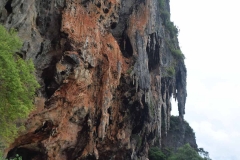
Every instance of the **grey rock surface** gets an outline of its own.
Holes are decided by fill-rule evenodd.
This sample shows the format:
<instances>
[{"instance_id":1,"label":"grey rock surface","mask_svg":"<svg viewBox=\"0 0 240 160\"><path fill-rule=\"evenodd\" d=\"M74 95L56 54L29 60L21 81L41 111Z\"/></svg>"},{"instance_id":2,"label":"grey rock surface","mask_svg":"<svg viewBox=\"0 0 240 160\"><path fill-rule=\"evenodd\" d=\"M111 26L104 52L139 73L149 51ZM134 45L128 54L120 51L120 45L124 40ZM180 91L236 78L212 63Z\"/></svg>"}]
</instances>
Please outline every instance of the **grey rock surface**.
<instances>
[{"instance_id":1,"label":"grey rock surface","mask_svg":"<svg viewBox=\"0 0 240 160\"><path fill-rule=\"evenodd\" d=\"M15 151L25 148L30 154L29 147L34 146L40 150L38 157L43 154L46 159L54 159L53 154L60 159L85 159L91 158L100 159L147 159L149 146L156 145L160 147L170 128L171 104L171 98L177 98L179 115L184 120L186 98L187 94L186 87L186 68L183 59L174 57L169 46L169 41L174 41L174 49L180 49L177 40L171 36L161 16L162 10L158 0L47 0L0 0L0 21L7 29L15 28L24 43L20 54L25 59L32 59L35 65L38 79L41 87L36 95L44 100L42 112L36 115L35 121L50 117L55 126L60 126L59 116L54 117L56 113L67 113L68 123L76 125L76 133L72 134L77 140L53 140L50 146L45 140L46 135L33 142L25 144L23 136L16 140L12 147ZM77 95L81 96L86 91L89 95L82 100L71 98ZM164 12L170 12L169 1L165 0ZM72 95L68 95L67 92L75 91L75 88L79 89ZM77 100L81 105L74 105ZM58 110L54 108L62 108L67 110ZM52 153L57 145L56 153ZM118 49L121 55L118 57ZM68 84L74 86L68 88ZM90 102L84 102L92 98ZM85 106L91 106L89 110ZM40 143L40 147L35 144ZM109 145L110 149L105 146Z\"/></svg>"}]
</instances>

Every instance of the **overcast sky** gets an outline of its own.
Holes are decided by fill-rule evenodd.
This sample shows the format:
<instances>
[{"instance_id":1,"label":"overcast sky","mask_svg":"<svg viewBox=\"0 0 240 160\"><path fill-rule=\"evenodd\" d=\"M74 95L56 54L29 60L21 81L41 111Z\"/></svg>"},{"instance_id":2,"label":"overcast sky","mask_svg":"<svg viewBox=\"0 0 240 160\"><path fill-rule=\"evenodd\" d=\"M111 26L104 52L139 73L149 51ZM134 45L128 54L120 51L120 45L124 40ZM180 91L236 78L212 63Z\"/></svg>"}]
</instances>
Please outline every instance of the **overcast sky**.
<instances>
[{"instance_id":1,"label":"overcast sky","mask_svg":"<svg viewBox=\"0 0 240 160\"><path fill-rule=\"evenodd\" d=\"M180 29L179 39L181 48L186 57L185 61L187 69L187 89L188 93L185 118L191 125L195 132L198 146L202 147L210 153L210 157L214 160L240 160L240 83L240 0L170 0L171 4L171 19ZM175 115L177 107L173 106Z\"/></svg>"}]
</instances>

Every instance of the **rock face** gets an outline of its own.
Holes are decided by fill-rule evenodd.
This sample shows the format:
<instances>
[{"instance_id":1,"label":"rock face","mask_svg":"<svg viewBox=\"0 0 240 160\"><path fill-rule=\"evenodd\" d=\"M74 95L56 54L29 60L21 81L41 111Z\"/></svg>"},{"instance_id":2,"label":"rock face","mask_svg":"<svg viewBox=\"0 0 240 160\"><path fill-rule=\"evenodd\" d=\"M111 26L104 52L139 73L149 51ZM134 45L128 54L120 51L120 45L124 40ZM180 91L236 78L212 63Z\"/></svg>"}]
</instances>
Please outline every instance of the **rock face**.
<instances>
[{"instance_id":1,"label":"rock face","mask_svg":"<svg viewBox=\"0 0 240 160\"><path fill-rule=\"evenodd\" d=\"M42 87L38 91L35 102L36 108L31 114L26 123L26 132L18 137L9 149L8 158L18 153L25 159L72 160L79 159L147 159L149 147L157 144L161 147L163 132L165 136L170 126L171 104L171 96L178 100L179 115L182 120L185 113L186 87L186 70L183 58L173 54L175 50L179 50L177 38L168 28L169 22L163 16L169 12L169 0L35 0L0 0L0 23L9 28L15 28L24 42L20 55L24 58L33 60L36 68L38 80Z\"/></svg>"},{"instance_id":2,"label":"rock face","mask_svg":"<svg viewBox=\"0 0 240 160\"><path fill-rule=\"evenodd\" d=\"M162 138L162 148L170 149L174 151L177 151L177 149L185 144L189 143L191 147L197 151L198 153L198 147L196 143L195 134L193 130L186 121L182 121L176 116L171 116L170 121L170 128L168 131L167 137L166 135L163 135Z\"/></svg>"}]
</instances>

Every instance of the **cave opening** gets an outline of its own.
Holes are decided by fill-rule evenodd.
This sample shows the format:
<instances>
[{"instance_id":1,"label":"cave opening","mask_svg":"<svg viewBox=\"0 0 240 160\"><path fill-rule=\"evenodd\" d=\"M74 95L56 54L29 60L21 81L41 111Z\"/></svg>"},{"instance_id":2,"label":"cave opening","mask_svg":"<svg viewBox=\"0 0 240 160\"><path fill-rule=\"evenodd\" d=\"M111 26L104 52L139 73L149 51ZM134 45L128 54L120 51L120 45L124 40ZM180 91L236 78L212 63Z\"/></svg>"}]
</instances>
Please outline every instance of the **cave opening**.
<instances>
[{"instance_id":1,"label":"cave opening","mask_svg":"<svg viewBox=\"0 0 240 160\"><path fill-rule=\"evenodd\" d=\"M7 11L8 15L12 13L12 5L11 7L12 0L8 0L5 6L5 8Z\"/></svg>"},{"instance_id":2,"label":"cave opening","mask_svg":"<svg viewBox=\"0 0 240 160\"><path fill-rule=\"evenodd\" d=\"M23 160L43 160L47 159L47 156L41 152L39 151L32 150L25 148L15 148L13 149L8 152L7 159L11 159L16 157L17 155L21 157L22 159Z\"/></svg>"}]
</instances>

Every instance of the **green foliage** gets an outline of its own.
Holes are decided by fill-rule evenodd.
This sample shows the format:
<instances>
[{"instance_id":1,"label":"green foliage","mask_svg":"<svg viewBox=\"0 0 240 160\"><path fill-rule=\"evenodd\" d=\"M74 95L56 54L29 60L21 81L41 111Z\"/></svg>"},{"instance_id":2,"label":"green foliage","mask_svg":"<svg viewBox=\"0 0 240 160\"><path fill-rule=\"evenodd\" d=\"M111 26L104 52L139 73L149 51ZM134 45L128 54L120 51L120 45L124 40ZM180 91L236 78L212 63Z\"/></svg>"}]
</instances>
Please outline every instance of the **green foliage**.
<instances>
[{"instance_id":1,"label":"green foliage","mask_svg":"<svg viewBox=\"0 0 240 160\"><path fill-rule=\"evenodd\" d=\"M180 49L173 49L175 50L171 50L171 51L173 55L174 56L179 59L185 59L185 57L183 53L182 53Z\"/></svg>"},{"instance_id":2,"label":"green foliage","mask_svg":"<svg viewBox=\"0 0 240 160\"><path fill-rule=\"evenodd\" d=\"M178 36L179 30L175 24L170 19L170 14L168 10L167 10L165 6L166 1L164 0L159 0L160 8L160 15L163 21L163 25L165 26L166 31L168 31L169 32L171 41L167 42L169 46L169 48L171 51L174 57L176 57L178 59L185 59L185 57L183 53L182 54L181 50L176 47L174 47L175 45L173 44L177 41L176 39Z\"/></svg>"},{"instance_id":3,"label":"green foliage","mask_svg":"<svg viewBox=\"0 0 240 160\"><path fill-rule=\"evenodd\" d=\"M181 123L178 116L171 116L170 119L170 130L168 131L173 132L180 132L181 129L180 128ZM185 128L185 134L188 136L195 135L195 134L193 130L187 121L184 120L184 125L183 125Z\"/></svg>"},{"instance_id":4,"label":"green foliage","mask_svg":"<svg viewBox=\"0 0 240 160\"><path fill-rule=\"evenodd\" d=\"M173 153L173 149L169 148L162 148L162 152L166 155L167 158L171 156Z\"/></svg>"},{"instance_id":5,"label":"green foliage","mask_svg":"<svg viewBox=\"0 0 240 160\"><path fill-rule=\"evenodd\" d=\"M148 153L149 159L150 160L211 160L209 157L208 152L205 151L201 148L199 148L199 153L205 157L203 158L188 144L186 144L179 148L178 149L176 153L173 153L170 149L164 148L162 150L157 147L151 147L149 150L149 155Z\"/></svg>"},{"instance_id":6,"label":"green foliage","mask_svg":"<svg viewBox=\"0 0 240 160\"><path fill-rule=\"evenodd\" d=\"M185 144L185 145L179 148L175 154L171 155L168 159L169 160L202 160L204 159L200 156L199 155L189 144Z\"/></svg>"},{"instance_id":7,"label":"green foliage","mask_svg":"<svg viewBox=\"0 0 240 160\"><path fill-rule=\"evenodd\" d=\"M0 153L0 160L22 160L22 157L17 154L15 158L6 159L4 158L3 157L2 153Z\"/></svg>"},{"instance_id":8,"label":"green foliage","mask_svg":"<svg viewBox=\"0 0 240 160\"><path fill-rule=\"evenodd\" d=\"M190 135L194 134L195 135L194 131L191 127L187 121L185 121L186 126L185 124L185 130L186 134Z\"/></svg>"},{"instance_id":9,"label":"green foliage","mask_svg":"<svg viewBox=\"0 0 240 160\"><path fill-rule=\"evenodd\" d=\"M152 160L210 160L208 152L204 151L204 149L200 148L199 147L198 152L188 144L186 144L179 148L178 149L176 153L171 152L174 151L168 148L162 148L160 149L156 147L151 147L149 150L149 159ZM170 121L170 127L169 134L171 134L173 132L179 133L180 132L185 128L186 135L184 136L188 137L195 133L186 121L182 122L181 121L178 116L171 116ZM174 136L171 138L176 138L177 140L181 139L181 138L180 134L175 137ZM180 127L183 125L183 128ZM198 153L199 151L199 155Z\"/></svg>"},{"instance_id":10,"label":"green foliage","mask_svg":"<svg viewBox=\"0 0 240 160\"><path fill-rule=\"evenodd\" d=\"M171 77L175 75L175 70L174 66L169 66L171 67L166 68L167 76L170 76Z\"/></svg>"},{"instance_id":11,"label":"green foliage","mask_svg":"<svg viewBox=\"0 0 240 160\"><path fill-rule=\"evenodd\" d=\"M165 6L165 0L159 0L160 8L160 10L164 10Z\"/></svg>"},{"instance_id":12,"label":"green foliage","mask_svg":"<svg viewBox=\"0 0 240 160\"><path fill-rule=\"evenodd\" d=\"M165 23L166 28L167 28L170 33L170 36L173 37L177 37L178 35L179 30L174 23L175 22L171 22L170 19L167 19Z\"/></svg>"},{"instance_id":13,"label":"green foliage","mask_svg":"<svg viewBox=\"0 0 240 160\"><path fill-rule=\"evenodd\" d=\"M162 20L163 20L163 21L164 26L167 22L168 21L170 20L170 13L168 11L164 11L164 10L160 12Z\"/></svg>"},{"instance_id":14,"label":"green foliage","mask_svg":"<svg viewBox=\"0 0 240 160\"><path fill-rule=\"evenodd\" d=\"M168 47L172 54L176 59L185 59L185 57L183 53L182 53L180 49L174 49L177 47L174 47L174 41L168 41L166 42L168 46Z\"/></svg>"},{"instance_id":15,"label":"green foliage","mask_svg":"<svg viewBox=\"0 0 240 160\"><path fill-rule=\"evenodd\" d=\"M170 119L170 131L180 131L179 124L180 124L179 117L177 116L171 116Z\"/></svg>"},{"instance_id":16,"label":"green foliage","mask_svg":"<svg viewBox=\"0 0 240 160\"><path fill-rule=\"evenodd\" d=\"M173 38L178 36L178 33L179 31L175 24L172 21L171 23L170 16L169 10L168 12L165 8L166 3L165 0L159 0L160 8L160 14L163 21L163 25L165 25L166 29L170 32L170 36Z\"/></svg>"},{"instance_id":17,"label":"green foliage","mask_svg":"<svg viewBox=\"0 0 240 160\"><path fill-rule=\"evenodd\" d=\"M210 156L209 158L209 153L202 148L198 148L198 153L202 156L204 160L211 160Z\"/></svg>"},{"instance_id":18,"label":"green foliage","mask_svg":"<svg viewBox=\"0 0 240 160\"><path fill-rule=\"evenodd\" d=\"M175 45L173 44L177 41L176 39L178 36L179 30L175 24L170 19L170 14L168 10L167 11L165 5L166 1L164 0L159 0L160 8L160 15L163 21L163 25L165 26L166 31L168 31L170 35L170 38L171 40L167 42L170 50L171 50L172 53L174 57L176 57L178 59L185 59L185 57L183 53L182 54L181 50L176 47L174 47Z\"/></svg>"},{"instance_id":19,"label":"green foliage","mask_svg":"<svg viewBox=\"0 0 240 160\"><path fill-rule=\"evenodd\" d=\"M34 75L34 71L35 71L33 63L29 60L25 61L15 54L15 52L19 51L22 45L21 41L14 30L7 31L4 27L0 25L0 87L0 122L1 126L0 127L0 142L5 145L9 143L17 136L18 130L23 128L20 124L16 125L16 121L27 117L30 112L33 108L33 100L35 95L35 91L39 86Z\"/></svg>"},{"instance_id":20,"label":"green foliage","mask_svg":"<svg viewBox=\"0 0 240 160\"><path fill-rule=\"evenodd\" d=\"M148 157L149 155L149 160L167 160L167 158L165 154L157 147L151 147L149 150L149 154Z\"/></svg>"},{"instance_id":21,"label":"green foliage","mask_svg":"<svg viewBox=\"0 0 240 160\"><path fill-rule=\"evenodd\" d=\"M125 72L129 75L132 73L133 69L133 67L131 67Z\"/></svg>"}]
</instances>

